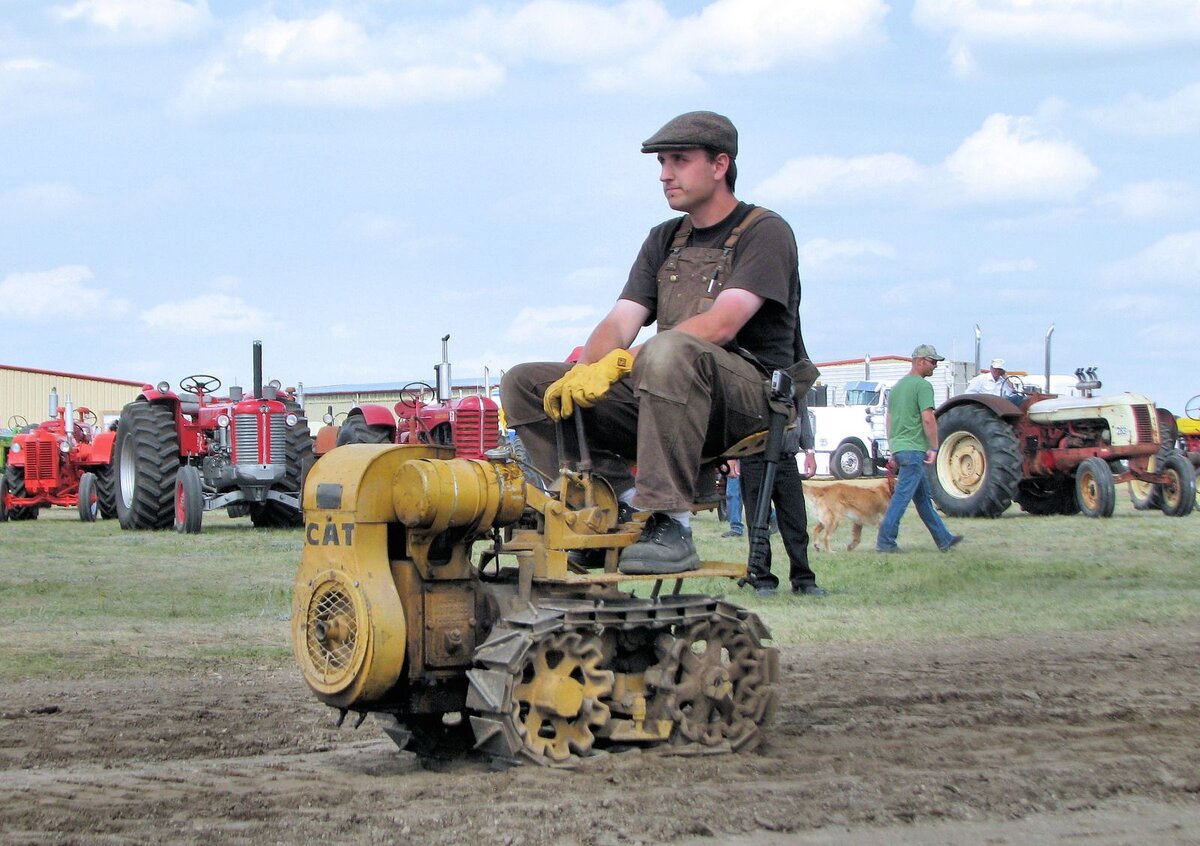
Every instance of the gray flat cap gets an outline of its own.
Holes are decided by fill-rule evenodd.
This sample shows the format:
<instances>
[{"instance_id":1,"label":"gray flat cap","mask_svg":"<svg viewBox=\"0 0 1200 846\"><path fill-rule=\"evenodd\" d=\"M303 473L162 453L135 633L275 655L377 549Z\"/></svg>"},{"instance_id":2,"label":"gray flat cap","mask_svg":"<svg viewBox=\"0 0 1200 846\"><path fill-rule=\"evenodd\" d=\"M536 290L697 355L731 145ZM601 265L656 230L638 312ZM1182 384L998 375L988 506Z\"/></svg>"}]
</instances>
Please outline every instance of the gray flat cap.
<instances>
[{"instance_id":1,"label":"gray flat cap","mask_svg":"<svg viewBox=\"0 0 1200 846\"><path fill-rule=\"evenodd\" d=\"M737 130L727 117L708 111L694 111L675 117L642 144L642 153L653 153L670 150L694 149L700 147L712 148L719 152L725 152L732 158L736 158L738 145Z\"/></svg>"}]
</instances>

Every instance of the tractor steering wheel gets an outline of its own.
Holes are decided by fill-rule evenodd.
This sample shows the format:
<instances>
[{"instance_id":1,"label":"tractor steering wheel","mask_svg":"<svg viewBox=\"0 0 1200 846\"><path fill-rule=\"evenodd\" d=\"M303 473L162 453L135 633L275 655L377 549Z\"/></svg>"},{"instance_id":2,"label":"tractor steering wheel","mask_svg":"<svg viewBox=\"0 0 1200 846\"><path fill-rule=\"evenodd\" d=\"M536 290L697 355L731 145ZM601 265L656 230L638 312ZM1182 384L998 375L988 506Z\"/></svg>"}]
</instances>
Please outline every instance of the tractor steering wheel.
<instances>
[{"instance_id":1,"label":"tractor steering wheel","mask_svg":"<svg viewBox=\"0 0 1200 846\"><path fill-rule=\"evenodd\" d=\"M1022 396L1025 396L1025 384L1019 376L1015 375L1005 375L1004 380L1012 392Z\"/></svg>"},{"instance_id":2,"label":"tractor steering wheel","mask_svg":"<svg viewBox=\"0 0 1200 846\"><path fill-rule=\"evenodd\" d=\"M180 390L186 393L191 393L209 395L221 387L221 380L214 376L203 374L196 374L183 378L179 384Z\"/></svg>"},{"instance_id":3,"label":"tractor steering wheel","mask_svg":"<svg viewBox=\"0 0 1200 846\"><path fill-rule=\"evenodd\" d=\"M1199 394L1189 399L1185 407L1185 413L1188 418L1195 420L1200 420L1200 394Z\"/></svg>"},{"instance_id":4,"label":"tractor steering wheel","mask_svg":"<svg viewBox=\"0 0 1200 846\"><path fill-rule=\"evenodd\" d=\"M423 382L410 382L402 388L399 394L399 403L409 408L418 409L422 401L422 397L427 390L431 394L435 392L431 385Z\"/></svg>"},{"instance_id":5,"label":"tractor steering wheel","mask_svg":"<svg viewBox=\"0 0 1200 846\"><path fill-rule=\"evenodd\" d=\"M8 428L15 430L22 430L28 428L30 424L24 416L17 414L13 414L8 421Z\"/></svg>"},{"instance_id":6,"label":"tractor steering wheel","mask_svg":"<svg viewBox=\"0 0 1200 846\"><path fill-rule=\"evenodd\" d=\"M77 414L80 422L89 426L96 426L98 423L98 417L90 408L84 407L77 408Z\"/></svg>"}]
</instances>

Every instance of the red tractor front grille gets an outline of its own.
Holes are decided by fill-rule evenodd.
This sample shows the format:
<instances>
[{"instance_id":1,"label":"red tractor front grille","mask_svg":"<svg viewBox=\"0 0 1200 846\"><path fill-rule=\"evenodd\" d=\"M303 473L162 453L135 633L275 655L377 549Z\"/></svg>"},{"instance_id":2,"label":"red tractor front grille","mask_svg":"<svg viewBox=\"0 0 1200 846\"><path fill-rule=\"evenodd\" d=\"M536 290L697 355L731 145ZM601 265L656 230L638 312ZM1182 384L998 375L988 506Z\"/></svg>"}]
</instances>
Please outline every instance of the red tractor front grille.
<instances>
[{"instance_id":1,"label":"red tractor front grille","mask_svg":"<svg viewBox=\"0 0 1200 846\"><path fill-rule=\"evenodd\" d=\"M498 413L494 406L489 408L480 402L469 403L465 400L456 411L453 431L456 454L458 458L482 458L487 451L496 447L498 443Z\"/></svg>"},{"instance_id":2,"label":"red tractor front grille","mask_svg":"<svg viewBox=\"0 0 1200 846\"><path fill-rule=\"evenodd\" d=\"M1136 433L1136 443L1143 444L1154 442L1153 416L1148 405L1132 405L1132 412L1134 417Z\"/></svg>"},{"instance_id":3,"label":"red tractor front grille","mask_svg":"<svg viewBox=\"0 0 1200 846\"><path fill-rule=\"evenodd\" d=\"M236 464L286 464L286 423L283 415L243 413L234 415L234 459Z\"/></svg>"},{"instance_id":4,"label":"red tractor front grille","mask_svg":"<svg viewBox=\"0 0 1200 846\"><path fill-rule=\"evenodd\" d=\"M53 441L43 441L31 439L26 444L26 458L25 477L26 485L32 487L31 483L40 482L56 482L57 475L56 454L58 445Z\"/></svg>"}]
</instances>

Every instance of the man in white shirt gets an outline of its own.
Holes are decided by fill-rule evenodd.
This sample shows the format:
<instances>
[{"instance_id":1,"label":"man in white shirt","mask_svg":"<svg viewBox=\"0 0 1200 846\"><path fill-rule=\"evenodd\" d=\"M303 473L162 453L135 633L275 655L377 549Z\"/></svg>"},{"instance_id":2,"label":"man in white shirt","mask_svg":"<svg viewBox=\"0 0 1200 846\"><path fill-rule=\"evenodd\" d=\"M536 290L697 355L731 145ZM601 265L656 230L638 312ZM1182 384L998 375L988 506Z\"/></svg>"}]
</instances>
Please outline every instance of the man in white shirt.
<instances>
[{"instance_id":1,"label":"man in white shirt","mask_svg":"<svg viewBox=\"0 0 1200 846\"><path fill-rule=\"evenodd\" d=\"M994 358L991 362L989 370L982 372L970 381L967 386L965 392L972 393L988 394L1003 397L1019 405L1023 402L1024 397L1014 389L1012 383L1006 379L1005 361L1001 358Z\"/></svg>"}]
</instances>

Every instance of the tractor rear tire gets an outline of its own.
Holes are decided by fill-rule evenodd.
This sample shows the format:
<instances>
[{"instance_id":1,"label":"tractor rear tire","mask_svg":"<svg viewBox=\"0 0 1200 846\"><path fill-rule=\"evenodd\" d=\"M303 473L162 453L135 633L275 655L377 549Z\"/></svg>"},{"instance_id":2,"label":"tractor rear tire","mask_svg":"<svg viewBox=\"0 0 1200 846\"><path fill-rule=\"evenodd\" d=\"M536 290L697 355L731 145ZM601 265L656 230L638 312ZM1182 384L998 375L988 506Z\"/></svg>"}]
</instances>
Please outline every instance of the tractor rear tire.
<instances>
[{"instance_id":1,"label":"tractor rear tire","mask_svg":"<svg viewBox=\"0 0 1200 846\"><path fill-rule=\"evenodd\" d=\"M143 401L136 401L125 406L120 417L114 449L114 470L116 485L116 512L122 528L128 530L159 530L171 527L174 521L175 478L180 466L180 446L173 413L169 406Z\"/></svg>"},{"instance_id":2,"label":"tractor rear tire","mask_svg":"<svg viewBox=\"0 0 1200 846\"><path fill-rule=\"evenodd\" d=\"M116 472L113 463L107 466L99 467L95 472L97 480L97 493L100 517L104 519L112 519L117 516L116 499Z\"/></svg>"},{"instance_id":3,"label":"tractor rear tire","mask_svg":"<svg viewBox=\"0 0 1200 846\"><path fill-rule=\"evenodd\" d=\"M1079 514L1079 507L1075 497L1074 487L1070 479L1062 477L1045 478L1024 480L1020 483L1015 499L1022 510L1034 516L1071 515Z\"/></svg>"},{"instance_id":4,"label":"tractor rear tire","mask_svg":"<svg viewBox=\"0 0 1200 846\"><path fill-rule=\"evenodd\" d=\"M91 472L86 472L81 475L78 485L78 512L82 521L87 522L95 522L99 514L99 502L97 476Z\"/></svg>"},{"instance_id":5,"label":"tractor rear tire","mask_svg":"<svg viewBox=\"0 0 1200 846\"><path fill-rule=\"evenodd\" d=\"M313 453L313 438L308 427L307 420L301 416L295 425L286 431L286 470L283 480L274 486L275 490L290 493L298 493L302 500L304 479L311 464ZM251 503L248 508L252 524L257 528L296 527L303 525L303 514L301 508L294 508L274 500L269 500L263 503Z\"/></svg>"},{"instance_id":6,"label":"tractor rear tire","mask_svg":"<svg viewBox=\"0 0 1200 846\"><path fill-rule=\"evenodd\" d=\"M1172 478L1170 482L1157 486L1157 492L1161 509L1166 516L1186 516L1194 511L1197 495L1195 470L1188 459L1177 451L1173 451L1163 460L1162 471Z\"/></svg>"},{"instance_id":7,"label":"tractor rear tire","mask_svg":"<svg viewBox=\"0 0 1200 846\"><path fill-rule=\"evenodd\" d=\"M1112 516L1116 499L1114 475L1107 462L1095 456L1084 459L1077 468L1075 478L1075 491L1080 510L1085 516L1096 518L1107 518Z\"/></svg>"},{"instance_id":8,"label":"tractor rear tire","mask_svg":"<svg viewBox=\"0 0 1200 846\"><path fill-rule=\"evenodd\" d=\"M952 517L999 517L1011 504L1017 493L1022 473L1020 452L1012 427L982 404L967 404L950 408L938 421L940 448L929 473L933 498L940 510Z\"/></svg>"},{"instance_id":9,"label":"tractor rear tire","mask_svg":"<svg viewBox=\"0 0 1200 846\"><path fill-rule=\"evenodd\" d=\"M385 426L368 424L360 414L349 416L341 426L335 445L340 446L351 444L392 444L394 437L390 428Z\"/></svg>"},{"instance_id":10,"label":"tractor rear tire","mask_svg":"<svg viewBox=\"0 0 1200 846\"><path fill-rule=\"evenodd\" d=\"M174 509L174 528L178 533L195 534L201 531L204 502L203 486L200 472L196 466L186 464L179 467L175 480Z\"/></svg>"},{"instance_id":11,"label":"tractor rear tire","mask_svg":"<svg viewBox=\"0 0 1200 846\"><path fill-rule=\"evenodd\" d=\"M864 472L865 455L862 449L854 443L844 443L835 450L830 459L830 471L837 479L848 480L860 478Z\"/></svg>"},{"instance_id":12,"label":"tractor rear tire","mask_svg":"<svg viewBox=\"0 0 1200 846\"><path fill-rule=\"evenodd\" d=\"M5 479L9 493L14 497L24 498L28 496L25 484L25 474L24 469L8 464L5 469ZM40 509L36 506L14 506L8 510L6 519L14 521L37 519Z\"/></svg>"}]
</instances>

